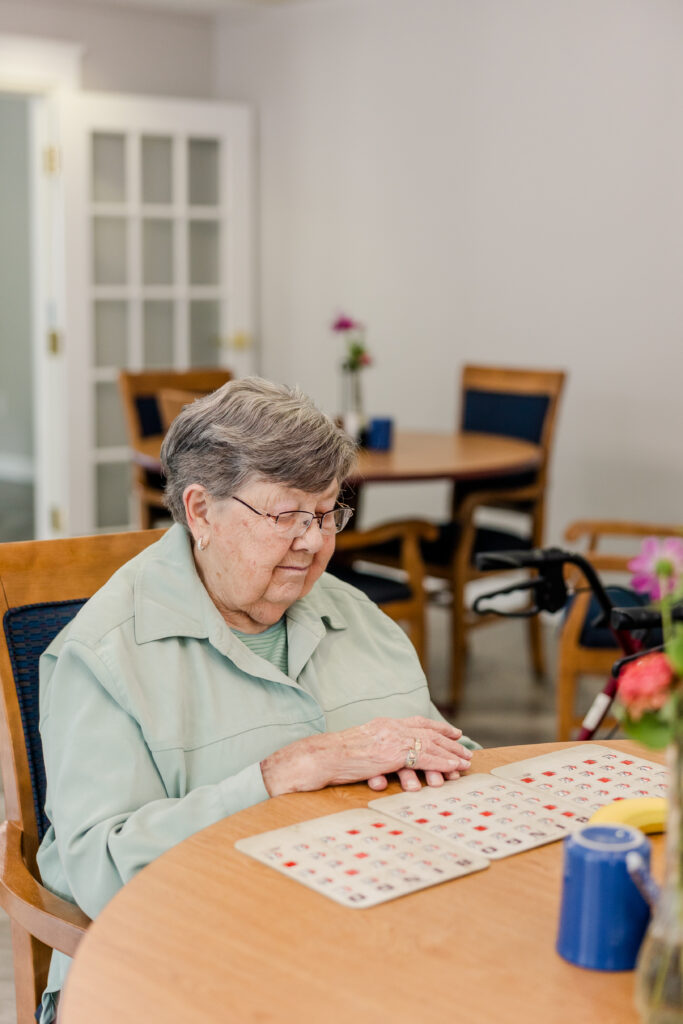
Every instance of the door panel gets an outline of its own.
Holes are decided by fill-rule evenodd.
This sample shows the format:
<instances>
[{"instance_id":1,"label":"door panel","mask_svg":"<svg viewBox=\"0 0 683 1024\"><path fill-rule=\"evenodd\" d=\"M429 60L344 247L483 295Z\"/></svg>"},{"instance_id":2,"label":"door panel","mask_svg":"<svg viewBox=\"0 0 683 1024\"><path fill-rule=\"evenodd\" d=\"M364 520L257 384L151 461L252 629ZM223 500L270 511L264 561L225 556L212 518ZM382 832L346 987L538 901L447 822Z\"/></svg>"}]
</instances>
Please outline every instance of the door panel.
<instances>
[{"instance_id":1,"label":"door panel","mask_svg":"<svg viewBox=\"0 0 683 1024\"><path fill-rule=\"evenodd\" d=\"M253 371L253 354L243 339L253 337L251 172L251 121L248 109L237 105L76 93L56 98L64 208L64 378L63 409L67 440L66 497L61 523L49 533L72 535L131 526L129 459L115 386L119 369L227 365L237 376ZM53 445L45 438L46 459L58 457Z\"/></svg>"}]
</instances>

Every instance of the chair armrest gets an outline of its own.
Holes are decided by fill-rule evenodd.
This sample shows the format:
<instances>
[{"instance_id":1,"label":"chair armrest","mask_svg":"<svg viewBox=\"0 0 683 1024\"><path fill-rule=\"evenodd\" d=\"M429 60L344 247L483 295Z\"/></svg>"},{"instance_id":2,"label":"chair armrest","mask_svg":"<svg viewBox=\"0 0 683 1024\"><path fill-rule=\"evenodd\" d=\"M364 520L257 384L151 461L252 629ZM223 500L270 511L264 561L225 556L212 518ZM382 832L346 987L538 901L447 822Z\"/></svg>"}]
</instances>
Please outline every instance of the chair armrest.
<instances>
[{"instance_id":1,"label":"chair armrest","mask_svg":"<svg viewBox=\"0 0 683 1024\"><path fill-rule=\"evenodd\" d=\"M10 917L41 942L72 957L91 920L75 905L53 894L35 879L26 866L22 853L22 832L16 822L6 821L0 827L0 904Z\"/></svg>"},{"instance_id":2,"label":"chair armrest","mask_svg":"<svg viewBox=\"0 0 683 1024\"><path fill-rule=\"evenodd\" d=\"M510 502L533 501L541 495L543 489L535 484L523 487L515 488L473 492L467 495L458 506L457 515L462 524L470 520L476 508L488 505L495 505Z\"/></svg>"},{"instance_id":3,"label":"chair armrest","mask_svg":"<svg viewBox=\"0 0 683 1024\"><path fill-rule=\"evenodd\" d=\"M589 550L584 552L584 556L598 572L630 572L628 564L635 555L621 555L610 553L602 553Z\"/></svg>"},{"instance_id":4,"label":"chair armrest","mask_svg":"<svg viewBox=\"0 0 683 1024\"><path fill-rule=\"evenodd\" d=\"M598 537L604 535L641 537L650 536L666 537L671 536L683 536L683 525L668 525L626 521L604 520L598 520L579 520L572 523L566 528L564 535L564 541L573 542L585 536L589 537L591 546L593 546Z\"/></svg>"},{"instance_id":5,"label":"chair armrest","mask_svg":"<svg viewBox=\"0 0 683 1024\"><path fill-rule=\"evenodd\" d=\"M436 541L440 532L435 525L423 520L404 520L386 523L365 531L348 531L337 536L337 548L346 554L357 553L361 559L363 548L374 548L395 540L400 541L400 568L406 574L409 587L416 602L423 602L424 563L420 552L420 540Z\"/></svg>"},{"instance_id":6,"label":"chair armrest","mask_svg":"<svg viewBox=\"0 0 683 1024\"><path fill-rule=\"evenodd\" d=\"M340 551L353 551L360 549L377 546L395 540L404 540L411 536L417 540L426 540L435 541L438 537L438 530L435 525L423 520L398 520L365 530L351 530L339 534L336 538L336 548Z\"/></svg>"}]
</instances>

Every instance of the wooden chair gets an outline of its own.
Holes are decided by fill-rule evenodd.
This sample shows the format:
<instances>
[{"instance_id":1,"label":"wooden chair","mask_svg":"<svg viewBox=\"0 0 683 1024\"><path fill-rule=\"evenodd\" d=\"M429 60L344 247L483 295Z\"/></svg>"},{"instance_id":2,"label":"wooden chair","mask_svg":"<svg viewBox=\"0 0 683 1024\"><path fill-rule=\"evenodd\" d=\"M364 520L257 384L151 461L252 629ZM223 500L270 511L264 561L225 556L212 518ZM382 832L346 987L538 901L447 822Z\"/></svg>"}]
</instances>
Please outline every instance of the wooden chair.
<instances>
[{"instance_id":1,"label":"wooden chair","mask_svg":"<svg viewBox=\"0 0 683 1024\"><path fill-rule=\"evenodd\" d=\"M576 590L566 613L562 628L558 654L556 699L557 721L557 740L569 741L573 729L579 726L582 720L575 707L578 688L582 676L591 675L606 677L621 653L607 626L598 627L594 624L600 610L586 586L586 581L578 569L571 569L570 580ZM565 530L564 539L567 544L581 543L582 553L600 574L628 574L628 561L637 554L642 539L647 536L664 537L674 536L683 537L683 526L672 526L623 521L597 520L581 520L573 523ZM617 589L606 584L615 607L648 603L628 588L628 578ZM603 549L604 542L610 538L621 540L626 538L634 542L631 554L609 553ZM608 727L615 720L605 720Z\"/></svg>"},{"instance_id":2,"label":"wooden chair","mask_svg":"<svg viewBox=\"0 0 683 1024\"><path fill-rule=\"evenodd\" d=\"M175 418L176 418L186 405L190 404L202 395L194 391L171 388L162 388L158 394L158 404L163 431L166 432Z\"/></svg>"},{"instance_id":3,"label":"wooden chair","mask_svg":"<svg viewBox=\"0 0 683 1024\"><path fill-rule=\"evenodd\" d=\"M395 524L388 523L369 530L349 530L337 536L335 555L328 567L328 571L361 590L391 618L407 626L409 635L425 671L427 667L426 627L424 577L424 566L420 552L420 541L437 538L436 528L422 521L403 521ZM364 558L364 551L389 542L399 544L399 567L404 575L402 580L366 571L356 563Z\"/></svg>"},{"instance_id":4,"label":"wooden chair","mask_svg":"<svg viewBox=\"0 0 683 1024\"><path fill-rule=\"evenodd\" d=\"M437 540L422 542L421 549L426 575L444 581L444 586L429 599L440 600L445 593L450 599L452 608L451 649L451 706L456 708L461 696L469 629L501 621L494 616L474 617L465 606L465 588L467 583L482 576L474 566L474 554L488 550L525 549L543 545L545 501L553 439L559 400L565 381L565 372L473 365L466 365L462 370L460 430L513 437L537 444L542 455L538 470L481 481L461 482L454 487L450 522L439 524ZM505 509L524 513L528 526L523 534L502 528L482 525L476 520L481 508ZM544 669L540 622L535 617L528 620L529 636L533 669L540 676ZM368 560L390 565L397 565L396 552L377 549L368 554Z\"/></svg>"},{"instance_id":5,"label":"wooden chair","mask_svg":"<svg viewBox=\"0 0 683 1024\"><path fill-rule=\"evenodd\" d=\"M122 370L119 375L119 389L124 408L129 444L133 450L138 449L143 438L165 433L158 397L163 388L203 394L213 391L231 379L230 370L219 368L191 370L156 370L135 372ZM134 464L134 486L139 505L139 524L142 529L149 529L158 515L167 515L163 503L163 481L159 474Z\"/></svg>"},{"instance_id":6,"label":"wooden chair","mask_svg":"<svg viewBox=\"0 0 683 1024\"><path fill-rule=\"evenodd\" d=\"M18 1024L35 1024L34 1013L46 984L51 949L57 949L72 957L90 921L75 905L56 896L41 885L35 857L48 824L43 811L46 782L38 724L38 657L89 597L124 563L162 535L160 530L55 540L0 544L0 610L4 622L0 640L0 755L7 819L0 827L0 904L10 917Z\"/></svg>"},{"instance_id":7,"label":"wooden chair","mask_svg":"<svg viewBox=\"0 0 683 1024\"><path fill-rule=\"evenodd\" d=\"M438 540L432 550L426 545L423 550L427 573L447 580L452 596L451 698L455 704L460 700L467 647L467 633L470 628L501 622L495 617L472 617L465 605L464 593L467 582L482 577L474 565L474 556L480 551L541 547L544 540L545 512L550 460L559 401L566 378L565 372L466 365L462 372L461 429L513 437L539 444L542 462L536 471L491 481L483 488L477 484L455 486L452 503L452 520L441 531L447 542L445 552ZM528 522L527 531L522 534L499 528L478 526L475 516L478 510L486 507L525 513ZM538 615L527 620L532 669L539 677L544 671L541 625Z\"/></svg>"}]
</instances>

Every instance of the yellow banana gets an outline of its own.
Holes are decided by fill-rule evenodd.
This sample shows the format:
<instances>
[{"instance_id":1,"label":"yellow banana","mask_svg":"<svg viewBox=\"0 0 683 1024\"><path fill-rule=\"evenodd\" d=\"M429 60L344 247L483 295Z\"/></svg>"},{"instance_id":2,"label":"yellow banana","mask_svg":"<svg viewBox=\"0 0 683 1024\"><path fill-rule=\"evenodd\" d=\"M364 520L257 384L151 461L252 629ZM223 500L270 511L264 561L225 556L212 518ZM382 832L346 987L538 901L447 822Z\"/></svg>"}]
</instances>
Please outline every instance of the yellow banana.
<instances>
[{"instance_id":1,"label":"yellow banana","mask_svg":"<svg viewBox=\"0 0 683 1024\"><path fill-rule=\"evenodd\" d=\"M622 824L634 826L645 833L654 833L666 831L667 803L666 798L654 797L637 797L619 800L608 804L598 809L588 821L592 824Z\"/></svg>"}]
</instances>

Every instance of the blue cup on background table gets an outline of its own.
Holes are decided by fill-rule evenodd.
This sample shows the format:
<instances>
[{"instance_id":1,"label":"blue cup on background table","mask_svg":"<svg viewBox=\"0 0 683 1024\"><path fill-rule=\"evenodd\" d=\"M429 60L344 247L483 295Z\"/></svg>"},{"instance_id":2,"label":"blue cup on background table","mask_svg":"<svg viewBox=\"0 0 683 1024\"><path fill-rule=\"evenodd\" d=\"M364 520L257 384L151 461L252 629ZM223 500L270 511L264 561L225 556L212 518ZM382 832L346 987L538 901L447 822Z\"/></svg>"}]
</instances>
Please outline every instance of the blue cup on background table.
<instances>
[{"instance_id":1,"label":"blue cup on background table","mask_svg":"<svg viewBox=\"0 0 683 1024\"><path fill-rule=\"evenodd\" d=\"M387 451L391 449L393 436L393 419L386 417L375 417L370 420L367 433L367 448L376 451Z\"/></svg>"},{"instance_id":2,"label":"blue cup on background table","mask_svg":"<svg viewBox=\"0 0 683 1024\"><path fill-rule=\"evenodd\" d=\"M627 854L632 851L641 855L648 868L650 861L650 843L641 831L630 826L589 824L579 829L564 840L563 890L556 950L563 958L578 966L607 971L629 970L635 967L636 959L650 916L650 908L630 876L627 867Z\"/></svg>"}]
</instances>

